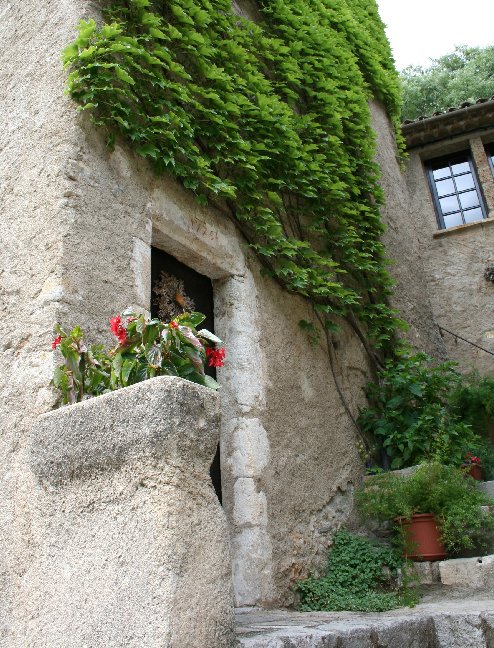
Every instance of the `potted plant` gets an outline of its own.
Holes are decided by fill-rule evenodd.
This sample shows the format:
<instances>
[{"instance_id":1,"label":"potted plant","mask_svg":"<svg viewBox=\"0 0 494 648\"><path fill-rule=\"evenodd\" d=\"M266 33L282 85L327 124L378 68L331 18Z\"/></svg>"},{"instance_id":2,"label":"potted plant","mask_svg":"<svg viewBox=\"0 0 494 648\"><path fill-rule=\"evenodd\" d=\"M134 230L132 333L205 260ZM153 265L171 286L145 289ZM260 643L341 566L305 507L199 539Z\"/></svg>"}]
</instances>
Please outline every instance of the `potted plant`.
<instances>
[{"instance_id":1,"label":"potted plant","mask_svg":"<svg viewBox=\"0 0 494 648\"><path fill-rule=\"evenodd\" d=\"M490 513L482 509L483 505L494 504L486 495L478 490L474 482L465 475L462 469L437 463L423 463L412 474L404 475L389 472L370 477L356 494L356 505L364 515L382 520L394 520L407 557L417 560L438 560L462 550L489 543L490 532L494 531L494 519Z\"/></svg>"},{"instance_id":2,"label":"potted plant","mask_svg":"<svg viewBox=\"0 0 494 648\"><path fill-rule=\"evenodd\" d=\"M204 371L206 362L210 367L223 367L225 357L225 350L220 339L206 329L195 330L206 317L200 312L184 312L168 322L148 318L141 314L127 310L110 319L110 329L118 342L115 347L107 350L101 345L87 345L84 340L84 333L78 325L68 333L58 325L54 328L57 334L52 343L52 350L59 349L64 362L56 367L53 380L54 386L60 390L61 404L70 404L138 383L153 377L164 375L177 376L213 389L219 389L219 384Z\"/></svg>"},{"instance_id":3,"label":"potted plant","mask_svg":"<svg viewBox=\"0 0 494 648\"><path fill-rule=\"evenodd\" d=\"M465 459L462 467L466 469L466 473L471 476L474 480L479 481L483 481L483 471L481 463L481 458L475 455L470 451L465 455Z\"/></svg>"}]
</instances>

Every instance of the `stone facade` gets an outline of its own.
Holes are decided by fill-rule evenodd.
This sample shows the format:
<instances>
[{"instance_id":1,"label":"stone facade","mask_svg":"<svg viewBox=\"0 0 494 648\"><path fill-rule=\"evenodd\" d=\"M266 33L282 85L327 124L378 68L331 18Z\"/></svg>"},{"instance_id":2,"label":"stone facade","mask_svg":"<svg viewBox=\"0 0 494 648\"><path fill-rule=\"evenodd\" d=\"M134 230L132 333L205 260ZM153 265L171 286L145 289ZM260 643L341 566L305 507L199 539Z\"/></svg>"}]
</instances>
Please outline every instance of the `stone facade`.
<instances>
[{"instance_id":1,"label":"stone facade","mask_svg":"<svg viewBox=\"0 0 494 648\"><path fill-rule=\"evenodd\" d=\"M216 331L228 347L228 363L217 372L221 388L221 442L223 501L230 533L236 605L278 605L292 602L290 582L324 567L330 536L350 515L353 487L361 478L363 467L356 448L357 433L347 410L355 416L364 401L362 388L372 375L365 349L347 326L327 345L323 335L319 346L311 347L298 322L313 319L311 308L302 298L285 294L272 280L261 277L259 265L232 224L213 210L200 207L189 194L170 178L156 178L143 160L119 143L112 154L105 146L103 137L63 93L65 74L59 62L60 52L73 36L73 26L96 9L82 0L49 1L9 3L0 8L0 36L4 45L0 57L0 82L7 95L0 134L3 216L1 220L2 339L0 343L1 416L0 467L3 491L0 507L0 590L0 645L12 646L16 628L13 611L37 561L34 492L37 484L27 453L29 430L38 415L51 409L56 401L49 385L56 359L50 348L54 323L83 326L91 340L109 341L108 318L129 305L145 313L151 307L150 264L152 246L162 249L213 281ZM425 280L420 233L413 225L407 190L396 156L395 143L382 107L374 102L372 110L387 202L382 214L389 225L386 240L398 286L395 303L411 324L410 341L442 358L445 350L434 323Z\"/></svg>"},{"instance_id":2,"label":"stone facade","mask_svg":"<svg viewBox=\"0 0 494 648\"><path fill-rule=\"evenodd\" d=\"M405 125L403 131L410 148L410 156L406 173L410 197L411 219L419 240L418 252L423 258L426 271L426 283L432 306L435 323L494 354L494 284L483 276L486 268L494 265L494 186L493 171L489 164L485 147L494 141L494 101L487 102L442 115ZM485 208L486 219L447 229L439 229L435 208L424 165L429 160L454 154L460 152L470 152ZM492 373L494 369L493 356L444 331L444 341L449 357L459 363L463 370L477 369L483 373Z\"/></svg>"}]
</instances>

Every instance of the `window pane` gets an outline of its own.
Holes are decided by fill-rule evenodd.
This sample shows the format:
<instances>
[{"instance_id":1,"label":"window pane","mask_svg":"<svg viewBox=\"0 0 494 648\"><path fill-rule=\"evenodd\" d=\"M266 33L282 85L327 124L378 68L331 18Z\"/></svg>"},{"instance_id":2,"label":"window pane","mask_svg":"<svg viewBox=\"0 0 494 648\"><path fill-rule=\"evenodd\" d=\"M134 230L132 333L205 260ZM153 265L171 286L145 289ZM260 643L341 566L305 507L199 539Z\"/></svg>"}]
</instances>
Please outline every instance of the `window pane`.
<instances>
[{"instance_id":1,"label":"window pane","mask_svg":"<svg viewBox=\"0 0 494 648\"><path fill-rule=\"evenodd\" d=\"M463 223L460 211L456 213L445 216L444 217L444 222L445 228L453 227L458 225L462 225Z\"/></svg>"},{"instance_id":2,"label":"window pane","mask_svg":"<svg viewBox=\"0 0 494 648\"><path fill-rule=\"evenodd\" d=\"M459 195L461 205L464 210L470 207L477 207L480 203L477 192L478 191L474 190L463 193Z\"/></svg>"},{"instance_id":3,"label":"window pane","mask_svg":"<svg viewBox=\"0 0 494 648\"><path fill-rule=\"evenodd\" d=\"M469 172L470 172L470 165L468 161L464 161L466 162L460 162L456 164L452 165L453 176L454 175L462 173Z\"/></svg>"},{"instance_id":4,"label":"window pane","mask_svg":"<svg viewBox=\"0 0 494 648\"><path fill-rule=\"evenodd\" d=\"M459 209L459 205L458 200L456 196L452 196L440 199L439 201L441 208L443 214L454 211Z\"/></svg>"},{"instance_id":5,"label":"window pane","mask_svg":"<svg viewBox=\"0 0 494 648\"><path fill-rule=\"evenodd\" d=\"M468 173L469 174L462 175L455 178L456 186L458 191L463 191L469 189L474 189L475 185L472 174Z\"/></svg>"},{"instance_id":6,"label":"window pane","mask_svg":"<svg viewBox=\"0 0 494 648\"><path fill-rule=\"evenodd\" d=\"M464 212L464 218L467 223L483 220L483 216L482 211L480 207L478 207Z\"/></svg>"},{"instance_id":7,"label":"window pane","mask_svg":"<svg viewBox=\"0 0 494 648\"><path fill-rule=\"evenodd\" d=\"M455 193L455 189L454 184L452 179L447 179L436 182L436 186L438 193L439 197L449 194Z\"/></svg>"},{"instance_id":8,"label":"window pane","mask_svg":"<svg viewBox=\"0 0 494 648\"><path fill-rule=\"evenodd\" d=\"M451 174L449 166L445 166L447 167L440 168L433 171L433 176L435 180L451 176Z\"/></svg>"}]
</instances>

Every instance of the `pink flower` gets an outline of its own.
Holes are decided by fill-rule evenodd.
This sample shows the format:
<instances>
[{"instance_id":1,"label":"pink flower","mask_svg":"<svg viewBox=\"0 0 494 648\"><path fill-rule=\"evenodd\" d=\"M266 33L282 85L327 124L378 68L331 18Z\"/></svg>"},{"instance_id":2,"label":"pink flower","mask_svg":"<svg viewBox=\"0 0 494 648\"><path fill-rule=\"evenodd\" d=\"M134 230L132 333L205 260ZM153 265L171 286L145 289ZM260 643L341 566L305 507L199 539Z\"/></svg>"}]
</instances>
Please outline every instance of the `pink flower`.
<instances>
[{"instance_id":1,"label":"pink flower","mask_svg":"<svg viewBox=\"0 0 494 648\"><path fill-rule=\"evenodd\" d=\"M110 327L112 332L118 339L121 345L125 344L127 338L127 334L126 330L122 325L121 321L121 317L122 316L118 315L110 319Z\"/></svg>"},{"instance_id":2,"label":"pink flower","mask_svg":"<svg viewBox=\"0 0 494 648\"><path fill-rule=\"evenodd\" d=\"M56 336L52 343L52 349L56 349L61 342L62 338L60 334Z\"/></svg>"},{"instance_id":3,"label":"pink flower","mask_svg":"<svg viewBox=\"0 0 494 648\"><path fill-rule=\"evenodd\" d=\"M220 367L224 366L224 360L226 351L225 348L215 349L208 347L206 349L206 356L209 361L209 367Z\"/></svg>"}]
</instances>

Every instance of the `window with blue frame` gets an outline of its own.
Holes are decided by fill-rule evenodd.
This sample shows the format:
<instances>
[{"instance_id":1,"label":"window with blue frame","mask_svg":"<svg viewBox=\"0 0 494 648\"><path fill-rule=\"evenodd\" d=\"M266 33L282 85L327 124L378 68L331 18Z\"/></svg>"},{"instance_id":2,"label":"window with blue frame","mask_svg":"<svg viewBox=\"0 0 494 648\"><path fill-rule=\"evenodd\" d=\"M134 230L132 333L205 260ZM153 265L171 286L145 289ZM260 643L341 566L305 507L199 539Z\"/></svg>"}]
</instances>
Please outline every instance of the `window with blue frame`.
<instances>
[{"instance_id":1,"label":"window with blue frame","mask_svg":"<svg viewBox=\"0 0 494 648\"><path fill-rule=\"evenodd\" d=\"M486 212L470 152L465 152L430 160L426 164L427 172L436 211L439 228L444 229L479 221L486 217Z\"/></svg>"}]
</instances>

